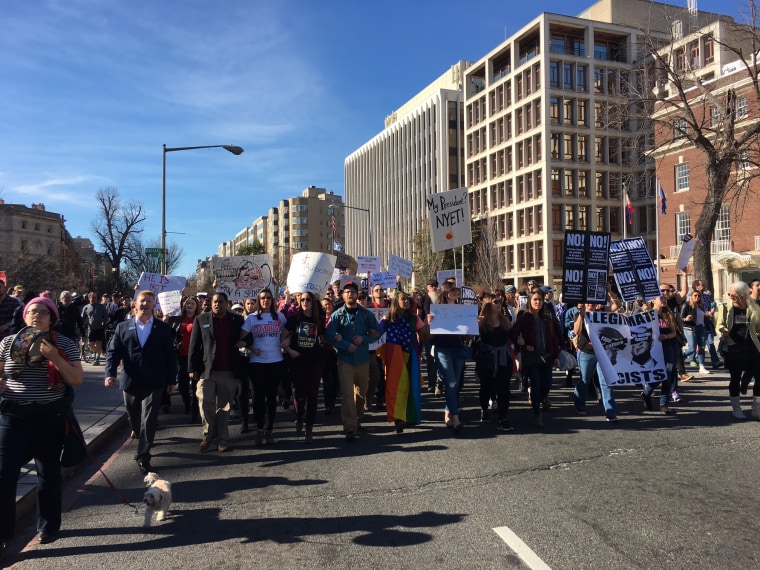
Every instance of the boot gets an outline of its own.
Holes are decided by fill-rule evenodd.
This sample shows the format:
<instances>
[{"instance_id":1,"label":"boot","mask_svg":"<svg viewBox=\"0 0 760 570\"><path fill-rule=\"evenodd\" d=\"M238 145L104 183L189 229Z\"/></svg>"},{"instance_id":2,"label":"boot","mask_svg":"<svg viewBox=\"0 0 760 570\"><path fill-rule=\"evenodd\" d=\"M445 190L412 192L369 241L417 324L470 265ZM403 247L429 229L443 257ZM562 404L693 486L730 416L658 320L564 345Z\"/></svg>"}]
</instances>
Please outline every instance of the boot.
<instances>
[{"instance_id":1,"label":"boot","mask_svg":"<svg viewBox=\"0 0 760 570\"><path fill-rule=\"evenodd\" d=\"M267 445L271 445L275 443L275 440L272 433L272 429L265 431L265 440Z\"/></svg>"},{"instance_id":2,"label":"boot","mask_svg":"<svg viewBox=\"0 0 760 570\"><path fill-rule=\"evenodd\" d=\"M751 416L753 420L760 421L760 396L754 396L752 402L752 407Z\"/></svg>"},{"instance_id":3,"label":"boot","mask_svg":"<svg viewBox=\"0 0 760 570\"><path fill-rule=\"evenodd\" d=\"M256 446L260 446L262 445L264 441L265 433L263 429L258 429L256 435L255 440L255 444Z\"/></svg>"},{"instance_id":4,"label":"boot","mask_svg":"<svg viewBox=\"0 0 760 570\"><path fill-rule=\"evenodd\" d=\"M250 431L249 427L249 423L247 415L243 418L240 432L241 434L245 434L249 432Z\"/></svg>"},{"instance_id":5,"label":"boot","mask_svg":"<svg viewBox=\"0 0 760 570\"><path fill-rule=\"evenodd\" d=\"M309 444L313 443L313 427L309 425L307 425L305 431L305 440L304 440L306 444Z\"/></svg>"},{"instance_id":6,"label":"boot","mask_svg":"<svg viewBox=\"0 0 760 570\"><path fill-rule=\"evenodd\" d=\"M746 417L743 412L741 408L740 399L740 395L735 397L730 397L730 400L732 408L732 415L735 419L739 419L743 420L747 418Z\"/></svg>"}]
</instances>

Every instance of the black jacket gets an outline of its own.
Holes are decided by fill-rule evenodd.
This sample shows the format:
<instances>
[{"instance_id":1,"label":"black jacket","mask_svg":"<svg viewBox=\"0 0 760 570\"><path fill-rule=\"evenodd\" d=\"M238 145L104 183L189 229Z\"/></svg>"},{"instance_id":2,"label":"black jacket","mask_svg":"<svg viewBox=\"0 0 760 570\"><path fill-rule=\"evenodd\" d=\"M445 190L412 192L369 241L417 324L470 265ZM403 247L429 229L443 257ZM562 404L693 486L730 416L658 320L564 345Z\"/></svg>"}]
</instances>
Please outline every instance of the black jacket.
<instances>
[{"instance_id":1,"label":"black jacket","mask_svg":"<svg viewBox=\"0 0 760 570\"><path fill-rule=\"evenodd\" d=\"M207 378L212 369L215 355L217 349L224 349L229 351L232 370L236 378L244 378L246 374L246 359L234 345L239 341L241 331L244 321L243 317L232 311L227 311L226 317L230 322L230 345L226 347L217 347L213 327L213 313L211 311L197 315L194 321L190 339L188 366L188 372L196 374L200 377ZM250 340L245 343L250 345Z\"/></svg>"}]
</instances>

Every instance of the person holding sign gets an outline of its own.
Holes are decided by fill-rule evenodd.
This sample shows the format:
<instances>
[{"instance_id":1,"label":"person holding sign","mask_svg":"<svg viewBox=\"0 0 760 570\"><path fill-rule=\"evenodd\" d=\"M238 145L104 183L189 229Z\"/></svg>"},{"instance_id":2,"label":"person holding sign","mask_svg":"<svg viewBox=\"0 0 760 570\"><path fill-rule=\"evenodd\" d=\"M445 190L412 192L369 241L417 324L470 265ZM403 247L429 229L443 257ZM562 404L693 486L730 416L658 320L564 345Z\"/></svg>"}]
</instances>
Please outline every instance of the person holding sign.
<instances>
[{"instance_id":1,"label":"person holding sign","mask_svg":"<svg viewBox=\"0 0 760 570\"><path fill-rule=\"evenodd\" d=\"M559 331L555 331L553 319L544 311L544 295L540 290L536 290L530 294L526 310L519 314L510 331L511 338L522 355L522 366L526 372L531 384L531 401L534 414L534 426L543 427L541 405L547 398L551 388L552 376L552 367L559 368L559 357L560 349L558 339Z\"/></svg>"},{"instance_id":2,"label":"person holding sign","mask_svg":"<svg viewBox=\"0 0 760 570\"><path fill-rule=\"evenodd\" d=\"M369 370L368 365L369 356L368 345L373 340L372 331L379 337L377 321L370 311L358 305L358 286L352 281L345 284L342 293L344 305L332 313L325 335L328 342L338 351L338 369L342 403L341 413L347 443L354 441L365 411Z\"/></svg>"},{"instance_id":3,"label":"person holding sign","mask_svg":"<svg viewBox=\"0 0 760 570\"><path fill-rule=\"evenodd\" d=\"M380 333L387 333L383 359L385 366L385 399L388 421L395 423L397 433L402 433L406 425L417 425L421 423L421 394L419 348L419 340L426 341L430 329L413 311L410 296L404 292L399 292L393 299L389 313L380 322Z\"/></svg>"},{"instance_id":4,"label":"person holding sign","mask_svg":"<svg viewBox=\"0 0 760 570\"><path fill-rule=\"evenodd\" d=\"M660 411L666 414L672 413L668 407L668 402L671 396L672 387L676 378L678 353L681 348L677 339L677 324L675 316L668 306L665 298L661 296L656 298L651 302L651 307L657 310L659 333L659 339L662 345L668 378L661 383L660 406ZM651 396L654 390L655 383L646 383L641 395L647 410L652 412L653 408ZM651 344L638 348L632 342L632 351L635 357L637 349L649 351Z\"/></svg>"}]
</instances>

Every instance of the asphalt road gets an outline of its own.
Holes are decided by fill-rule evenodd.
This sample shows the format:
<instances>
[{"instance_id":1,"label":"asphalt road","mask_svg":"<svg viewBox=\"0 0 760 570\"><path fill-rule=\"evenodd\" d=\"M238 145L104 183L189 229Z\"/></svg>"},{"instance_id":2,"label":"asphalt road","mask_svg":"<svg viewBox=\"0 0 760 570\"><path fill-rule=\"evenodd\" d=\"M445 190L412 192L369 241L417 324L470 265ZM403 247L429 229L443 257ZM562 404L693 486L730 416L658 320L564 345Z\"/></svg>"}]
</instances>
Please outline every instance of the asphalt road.
<instances>
[{"instance_id":1,"label":"asphalt road","mask_svg":"<svg viewBox=\"0 0 760 570\"><path fill-rule=\"evenodd\" d=\"M101 468L130 503L140 502L144 490L126 427L117 431L112 443L93 456L67 484L62 538L52 545L30 546L16 557L18 569L184 568L345 569L551 568L555 569L644 568L760 568L760 525L755 477L760 460L760 422L733 422L729 412L726 374L712 375L709 381L682 385L683 401L674 417L644 410L636 389L617 390L620 422L606 423L601 406L590 406L588 417L575 416L566 387L556 388L543 430L534 429L525 394L513 389L512 433L497 433L495 421L480 425L475 385L469 370L464 399L466 428L458 438L442 425L442 398L424 394L425 422L399 436L379 413L372 413L358 441L347 445L340 434L339 415L319 416L315 445L305 446L294 433L292 412L278 411L277 444L256 448L251 434L232 438L233 453L197 453L201 427L189 425L184 414L162 415L153 464L172 483L175 502L169 519L144 533L141 515L122 503L97 469ZM17 550L33 537L33 527L27 525L14 544ZM511 530L520 541L505 544L503 526ZM517 553L527 556L523 543L537 558L524 562Z\"/></svg>"}]
</instances>

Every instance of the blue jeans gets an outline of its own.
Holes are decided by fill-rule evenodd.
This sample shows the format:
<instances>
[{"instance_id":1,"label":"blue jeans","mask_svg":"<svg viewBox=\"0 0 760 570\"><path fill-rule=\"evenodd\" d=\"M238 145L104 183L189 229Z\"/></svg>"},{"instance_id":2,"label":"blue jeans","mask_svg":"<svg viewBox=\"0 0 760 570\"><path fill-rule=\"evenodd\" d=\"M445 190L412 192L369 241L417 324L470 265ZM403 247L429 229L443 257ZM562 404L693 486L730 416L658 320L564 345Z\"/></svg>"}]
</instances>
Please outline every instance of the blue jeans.
<instances>
[{"instance_id":1,"label":"blue jeans","mask_svg":"<svg viewBox=\"0 0 760 570\"><path fill-rule=\"evenodd\" d=\"M693 327L684 327L684 331L688 344L687 349L684 353L684 357L693 359L695 354L700 367L704 367L705 359L706 331L704 325L696 325Z\"/></svg>"},{"instance_id":2,"label":"blue jeans","mask_svg":"<svg viewBox=\"0 0 760 570\"><path fill-rule=\"evenodd\" d=\"M531 402L534 414L540 414L540 405L548 395L551 388L552 380L552 366L551 357L545 357L542 362L539 358L525 357L530 353L525 352L523 355L523 366L531 384Z\"/></svg>"},{"instance_id":3,"label":"blue jeans","mask_svg":"<svg viewBox=\"0 0 760 570\"><path fill-rule=\"evenodd\" d=\"M661 383L660 406L667 406L670 397L677 378L677 370L678 352L680 348L678 341L675 339L667 340L662 343L664 357L667 373L667 379ZM652 394L657 383L645 384L643 393L648 396Z\"/></svg>"},{"instance_id":4,"label":"blue jeans","mask_svg":"<svg viewBox=\"0 0 760 570\"><path fill-rule=\"evenodd\" d=\"M595 369L598 375L602 401L605 411L606 418L616 417L616 413L615 402L612 388L608 386L604 378L603 373L595 355L586 353L581 351L577 351L577 360L580 373L580 377L576 384L573 395L573 399L575 406L579 409L585 410L588 386L593 380L593 376Z\"/></svg>"},{"instance_id":5,"label":"blue jeans","mask_svg":"<svg viewBox=\"0 0 760 570\"><path fill-rule=\"evenodd\" d=\"M459 393L461 389L462 377L465 361L460 357L458 348L446 348L436 347L435 352L436 364L438 372L442 375L445 390L446 410L453 415L458 415L459 407Z\"/></svg>"},{"instance_id":6,"label":"blue jeans","mask_svg":"<svg viewBox=\"0 0 760 570\"><path fill-rule=\"evenodd\" d=\"M64 419L62 414L27 417L11 416L3 413L0 417L0 514L0 541L8 541L14 535L16 514L16 488L21 468L33 457L37 472L37 531L55 533L60 530L62 503L62 481L60 459L63 443Z\"/></svg>"}]
</instances>

